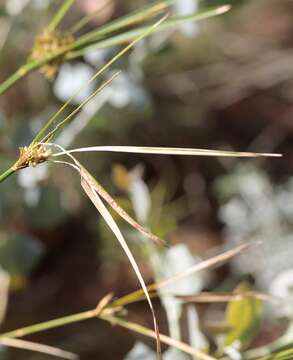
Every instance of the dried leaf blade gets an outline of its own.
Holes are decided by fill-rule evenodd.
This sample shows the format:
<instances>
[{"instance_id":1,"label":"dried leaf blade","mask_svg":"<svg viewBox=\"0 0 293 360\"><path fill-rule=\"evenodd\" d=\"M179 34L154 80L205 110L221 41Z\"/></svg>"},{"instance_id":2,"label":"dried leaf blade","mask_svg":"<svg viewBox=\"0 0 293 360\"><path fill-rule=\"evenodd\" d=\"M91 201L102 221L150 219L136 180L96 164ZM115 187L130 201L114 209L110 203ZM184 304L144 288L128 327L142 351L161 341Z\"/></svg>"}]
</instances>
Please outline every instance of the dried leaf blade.
<instances>
[{"instance_id":1,"label":"dried leaf blade","mask_svg":"<svg viewBox=\"0 0 293 360\"><path fill-rule=\"evenodd\" d=\"M158 324L152 302L150 297L145 283L138 266L118 226L111 215L109 211L104 204L95 190L88 181L88 174L86 170L81 167L80 173L81 175L81 185L85 192L106 222L116 237L127 256L133 268L147 299L153 318L154 326L156 335L157 349L158 355L161 359L161 349Z\"/></svg>"}]
</instances>

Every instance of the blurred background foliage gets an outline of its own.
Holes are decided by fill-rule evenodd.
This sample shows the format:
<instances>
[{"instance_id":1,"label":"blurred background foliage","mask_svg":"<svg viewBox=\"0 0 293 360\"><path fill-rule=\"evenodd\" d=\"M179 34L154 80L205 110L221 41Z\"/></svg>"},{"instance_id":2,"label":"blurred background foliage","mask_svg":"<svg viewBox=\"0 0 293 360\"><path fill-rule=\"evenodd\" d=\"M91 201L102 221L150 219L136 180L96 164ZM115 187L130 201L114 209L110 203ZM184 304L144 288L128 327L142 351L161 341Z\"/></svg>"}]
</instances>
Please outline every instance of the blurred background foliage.
<instances>
[{"instance_id":1,"label":"blurred background foliage","mask_svg":"<svg viewBox=\"0 0 293 360\"><path fill-rule=\"evenodd\" d=\"M172 247L159 255L149 245L139 246L146 240L122 222L121 226L136 254L146 282L170 276L202 258L243 241L261 241L262 245L233 260L229 266L199 275L173 290L183 295L204 290L233 291L244 278L250 287L292 300L293 274L292 216L293 186L292 118L293 110L293 2L289 0L233 0L232 10L222 16L196 23L187 23L174 30L156 34L140 42L133 51L107 72L107 76L116 69L123 69L122 74L85 106L56 142L66 147L110 145L170 146L284 153L284 158L249 160L97 153L80 155L81 160L124 208L159 235L169 240ZM3 331L91 308L105 293L113 291L117 297L137 288L137 280L114 238L78 187L78 179L66 167L45 164L19 173L0 185L0 262L1 266L0 287L3 293L2 312L6 313L2 326ZM0 97L0 169L4 170L15 160L19 146L27 145L40 126L103 64L118 50L113 48L92 51L83 57L62 65L55 80L50 82L35 71ZM177 328L182 316L196 334L189 342L204 349L208 343L232 345L236 334L241 346L228 347L227 354L233 359L239 359L237 351L242 348L264 346L279 338L293 341L292 306L278 308L266 304L261 317L258 304L240 302L226 310L226 323L237 327L217 337L216 325L225 322L225 308L217 304L196 306L184 305L175 298L161 297L168 316L160 312L160 322L163 333L169 330L174 337L187 337L187 332ZM67 347L81 354L81 359L129 359L154 358L149 342L118 328L112 328L96 320L49 331L30 337L35 341ZM35 36L47 25L60 1L46 0L0 0L0 77L2 81L26 60ZM104 7L105 0L77 0L62 22L61 29L67 30L79 19L92 13L98 8L103 9L86 25L90 30L149 2L109 0ZM179 15L191 13L205 7L226 4L223 0L181 0L174 3L172 11ZM135 321L151 325L151 319L143 302L131 307ZM0 359L40 359L40 355L2 349ZM257 313L237 330L243 313L249 313L251 305ZM95 89L95 84L74 99L77 105ZM166 354L166 359L184 359L183 355Z\"/></svg>"}]
</instances>

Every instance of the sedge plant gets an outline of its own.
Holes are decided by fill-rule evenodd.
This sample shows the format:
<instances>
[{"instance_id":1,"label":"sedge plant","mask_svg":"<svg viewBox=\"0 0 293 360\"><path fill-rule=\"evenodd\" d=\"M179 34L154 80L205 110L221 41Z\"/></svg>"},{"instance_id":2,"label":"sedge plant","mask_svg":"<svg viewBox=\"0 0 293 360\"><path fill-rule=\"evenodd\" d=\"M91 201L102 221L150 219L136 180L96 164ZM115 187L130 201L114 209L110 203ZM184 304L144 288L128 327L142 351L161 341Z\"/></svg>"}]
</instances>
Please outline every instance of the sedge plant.
<instances>
[{"instance_id":1,"label":"sedge plant","mask_svg":"<svg viewBox=\"0 0 293 360\"><path fill-rule=\"evenodd\" d=\"M1 335L0 340L11 339L51 328L94 317L113 323L156 339L158 358L161 358L161 342L171 345L203 360L213 360L213 357L176 340L172 339L160 333L158 324L151 298L155 295L155 290L165 285L170 281L177 281L193 272L220 262L244 250L246 246L242 246L228 253L202 263L195 268L162 283L148 286L145 283L135 259L121 231L107 207L108 205L120 216L132 226L158 245L164 245L164 241L140 224L123 210L106 190L76 158L73 154L91 152L108 152L181 155L186 156L246 157L282 156L275 154L184 148L141 147L127 146L96 146L73 149L64 149L59 145L53 142L54 136L78 113L80 109L109 84L120 73L118 72L106 81L85 100L68 115L60 119L63 113L74 98L75 94L56 112L38 132L30 144L20 149L20 154L15 163L0 176L0 183L6 180L14 173L28 167L35 167L45 162L71 167L79 175L81 188L96 208L116 237L128 258L141 286L141 290L120 299L113 301L111 296L102 299L96 309L82 313L13 331ZM133 48L136 43L155 32L171 28L189 20L198 20L223 13L229 7L220 7L187 17L177 18L164 14L155 24L128 30L133 24L143 23L166 10L172 1L159 1L139 11L117 20L79 38L75 39L73 34L66 34L66 38L56 30L58 25L74 1L66 0L62 5L47 28L37 40L34 48L26 64L8 79L0 85L0 94L4 92L16 82L33 70L41 69L49 77L54 77L60 63L82 55L88 50L116 45L130 41L131 42L94 74L85 86L92 82L127 52ZM119 317L119 313L126 304L146 298L152 314L154 325L154 331L129 322ZM122 30L126 30L119 34L115 33Z\"/></svg>"}]
</instances>

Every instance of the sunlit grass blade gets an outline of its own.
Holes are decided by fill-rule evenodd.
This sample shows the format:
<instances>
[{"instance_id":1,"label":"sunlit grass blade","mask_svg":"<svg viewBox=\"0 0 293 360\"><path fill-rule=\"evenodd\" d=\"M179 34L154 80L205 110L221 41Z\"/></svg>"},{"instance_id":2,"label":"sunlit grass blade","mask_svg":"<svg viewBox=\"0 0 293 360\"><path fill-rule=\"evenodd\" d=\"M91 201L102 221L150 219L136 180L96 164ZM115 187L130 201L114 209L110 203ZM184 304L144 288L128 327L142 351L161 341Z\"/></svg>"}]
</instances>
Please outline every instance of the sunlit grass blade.
<instances>
[{"instance_id":1,"label":"sunlit grass blade","mask_svg":"<svg viewBox=\"0 0 293 360\"><path fill-rule=\"evenodd\" d=\"M161 342L178 349L201 360L216 360L215 358L199 350L192 347L187 344L175 339L173 339L168 336L161 334L159 334ZM110 322L111 324L118 325L127 329L152 338L156 338L156 333L150 329L136 323L130 322L115 316L101 314L100 317L102 319Z\"/></svg>"},{"instance_id":2,"label":"sunlit grass blade","mask_svg":"<svg viewBox=\"0 0 293 360\"><path fill-rule=\"evenodd\" d=\"M198 156L205 156L228 157L261 157L265 156L270 157L278 157L282 156L281 154L271 153L263 153L243 152L239 152L220 150L199 149L187 148L178 148L156 147L150 147L128 146L93 146L91 147L86 147L69 150L68 149L68 153L95 152L116 152L123 153L146 154L171 155ZM54 155L57 156L62 155L62 152Z\"/></svg>"},{"instance_id":3,"label":"sunlit grass blade","mask_svg":"<svg viewBox=\"0 0 293 360\"><path fill-rule=\"evenodd\" d=\"M0 344L6 346L25 350L29 350L31 351L49 355L63 359L74 360L78 359L78 356L76 354L62 350L58 348L33 342L24 340L8 338L6 337L2 338L1 336L0 343Z\"/></svg>"},{"instance_id":4,"label":"sunlit grass blade","mask_svg":"<svg viewBox=\"0 0 293 360\"><path fill-rule=\"evenodd\" d=\"M157 22L151 26L147 28L147 30L139 36L134 39L129 45L124 48L116 55L97 71L84 85L65 102L61 107L47 122L37 134L33 140L31 144L38 142L50 127L57 119L63 112L77 95L87 86L92 82L127 52L132 49L135 44L153 32L155 28L161 24L166 19L166 15Z\"/></svg>"},{"instance_id":5,"label":"sunlit grass blade","mask_svg":"<svg viewBox=\"0 0 293 360\"><path fill-rule=\"evenodd\" d=\"M153 318L157 344L157 353L161 359L161 348L159 334L159 330L155 313L150 296L149 296L147 288L138 266L118 226L115 221L95 190L91 185L92 184L88 181L89 175L88 173L82 166L80 170L81 178L81 184L85 192L99 212L106 222L116 237L127 256L134 270L139 281L143 291L147 299Z\"/></svg>"},{"instance_id":6,"label":"sunlit grass blade","mask_svg":"<svg viewBox=\"0 0 293 360\"><path fill-rule=\"evenodd\" d=\"M142 34L147 30L148 26L141 26L141 27L127 31L123 33L118 34L92 44L80 43L78 39L72 47L72 50L67 53L65 57L68 60L73 59L77 57L83 56L86 52L91 51L102 48L106 48L126 43L134 39ZM206 10L190 15L170 18L163 23L154 30L154 33L174 29L179 26L187 22L200 21L212 17L220 15L230 10L231 7L228 4L223 6ZM80 50L75 48L80 47Z\"/></svg>"}]
</instances>

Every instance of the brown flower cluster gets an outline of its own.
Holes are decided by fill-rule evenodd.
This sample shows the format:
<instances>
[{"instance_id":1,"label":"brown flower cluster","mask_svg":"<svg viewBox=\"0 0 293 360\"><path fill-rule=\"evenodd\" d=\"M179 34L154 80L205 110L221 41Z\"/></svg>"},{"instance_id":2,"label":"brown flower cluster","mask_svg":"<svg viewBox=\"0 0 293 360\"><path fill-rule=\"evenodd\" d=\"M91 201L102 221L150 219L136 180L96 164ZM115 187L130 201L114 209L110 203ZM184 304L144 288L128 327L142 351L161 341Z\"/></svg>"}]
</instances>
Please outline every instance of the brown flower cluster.
<instances>
[{"instance_id":1,"label":"brown flower cluster","mask_svg":"<svg viewBox=\"0 0 293 360\"><path fill-rule=\"evenodd\" d=\"M30 166L34 167L39 164L45 162L51 154L51 151L46 149L43 145L39 144L35 144L35 145L27 147L22 147L19 149L20 151L19 159L17 161L14 166L15 170L19 170Z\"/></svg>"},{"instance_id":2,"label":"brown flower cluster","mask_svg":"<svg viewBox=\"0 0 293 360\"><path fill-rule=\"evenodd\" d=\"M64 59L64 52L74 41L74 37L69 33L63 33L59 31L50 31L46 30L37 36L29 59L34 60L41 61L53 55L60 53L60 56L57 57L41 66L40 71L50 80L54 79L60 65Z\"/></svg>"}]
</instances>

